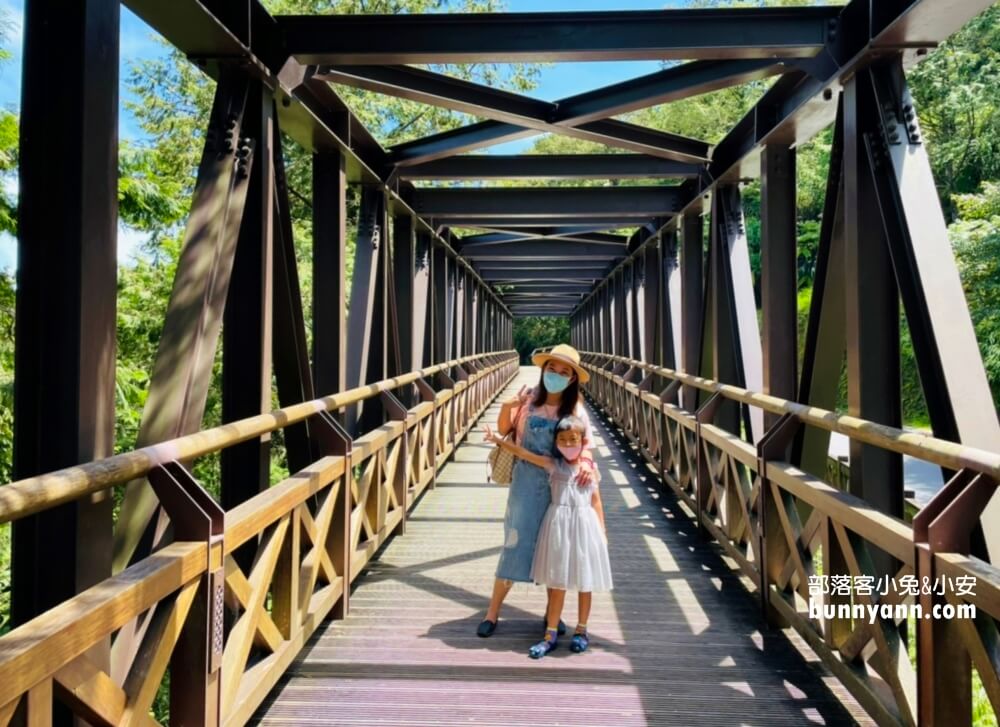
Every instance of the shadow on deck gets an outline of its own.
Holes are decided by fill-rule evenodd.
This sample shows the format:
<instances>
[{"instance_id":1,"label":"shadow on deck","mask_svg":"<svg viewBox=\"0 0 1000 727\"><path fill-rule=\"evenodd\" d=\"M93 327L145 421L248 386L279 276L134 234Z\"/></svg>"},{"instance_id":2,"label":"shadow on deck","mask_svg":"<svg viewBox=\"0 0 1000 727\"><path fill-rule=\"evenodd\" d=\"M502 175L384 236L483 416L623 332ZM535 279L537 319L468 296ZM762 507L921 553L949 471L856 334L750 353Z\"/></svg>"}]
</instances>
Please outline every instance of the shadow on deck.
<instances>
[{"instance_id":1,"label":"shadow on deck","mask_svg":"<svg viewBox=\"0 0 1000 727\"><path fill-rule=\"evenodd\" d=\"M760 619L757 600L713 544L700 540L693 522L642 460L630 453L628 442L591 410L598 448L615 586L613 593L596 595L590 625L592 649L581 656L562 648L538 663L527 658L527 649L540 635L545 596L541 587L514 586L494 637L482 640L473 633L484 612L501 543L506 489L486 482L486 447L478 424L408 520L406 536L393 540L355 585L349 618L322 627L259 711L255 724L421 725L442 724L512 725L778 725L867 723L869 719L793 634L767 628ZM537 369L525 367L498 402L537 377ZM567 597L566 622L575 623L575 598ZM483 417L493 422L499 407L495 403Z\"/></svg>"}]
</instances>

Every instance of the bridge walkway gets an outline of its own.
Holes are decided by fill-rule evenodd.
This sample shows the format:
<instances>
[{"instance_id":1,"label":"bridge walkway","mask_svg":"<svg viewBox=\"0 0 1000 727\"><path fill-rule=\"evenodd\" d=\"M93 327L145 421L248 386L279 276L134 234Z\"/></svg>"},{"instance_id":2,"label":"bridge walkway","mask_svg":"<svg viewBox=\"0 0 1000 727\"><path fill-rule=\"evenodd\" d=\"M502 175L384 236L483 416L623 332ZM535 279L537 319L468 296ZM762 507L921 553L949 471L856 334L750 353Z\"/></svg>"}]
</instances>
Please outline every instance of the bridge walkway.
<instances>
[{"instance_id":1,"label":"bridge walkway","mask_svg":"<svg viewBox=\"0 0 1000 727\"><path fill-rule=\"evenodd\" d=\"M795 635L764 626L756 598L715 544L699 539L693 521L642 460L629 453L627 441L590 408L597 440L615 586L613 593L596 595L590 625L592 648L582 656L561 648L538 663L528 658L527 649L540 635L545 596L540 586L514 586L494 637L482 640L473 633L483 615L501 542L506 489L485 481L488 446L482 443L482 424L495 421L501 400L538 379L537 369L525 366L476 426L409 517L404 537L394 538L356 583L348 619L322 626L258 712L256 724L263 726L325 724L352 725L739 725L868 724L870 719ZM575 598L567 598L566 623L575 624Z\"/></svg>"}]
</instances>

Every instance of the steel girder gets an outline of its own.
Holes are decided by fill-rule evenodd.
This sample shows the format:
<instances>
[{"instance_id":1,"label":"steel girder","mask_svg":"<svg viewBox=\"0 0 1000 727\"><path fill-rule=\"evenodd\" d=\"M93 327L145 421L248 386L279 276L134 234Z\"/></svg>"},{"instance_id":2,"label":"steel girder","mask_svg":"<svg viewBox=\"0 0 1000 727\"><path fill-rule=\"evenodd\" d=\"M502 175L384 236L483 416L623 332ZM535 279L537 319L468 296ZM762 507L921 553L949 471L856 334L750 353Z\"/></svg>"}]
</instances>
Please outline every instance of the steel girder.
<instances>
[{"instance_id":1,"label":"steel girder","mask_svg":"<svg viewBox=\"0 0 1000 727\"><path fill-rule=\"evenodd\" d=\"M521 234L515 233L490 233L468 236L461 238L458 247L459 252L464 253L470 250L499 243L506 243L530 241L561 240L566 241L599 244L605 244L611 246L624 246L628 240L625 236L603 233L582 233L564 232L557 234L536 233L530 229Z\"/></svg>"},{"instance_id":2,"label":"steel girder","mask_svg":"<svg viewBox=\"0 0 1000 727\"><path fill-rule=\"evenodd\" d=\"M529 154L525 155L476 155L456 156L398 168L399 179L419 180L550 179L557 180L580 179L677 179L698 177L704 167L700 164L680 162L641 154L584 154L578 155Z\"/></svg>"},{"instance_id":3,"label":"steel girder","mask_svg":"<svg viewBox=\"0 0 1000 727\"><path fill-rule=\"evenodd\" d=\"M633 217L622 215L612 215L590 216L578 219L552 216L530 217L519 217L500 214L493 216L471 215L460 213L434 223L441 227L448 226L454 228L472 228L490 230L504 230L516 232L523 228L556 227L576 227L591 231L601 231L640 226L652 223L655 217Z\"/></svg>"},{"instance_id":4,"label":"steel girder","mask_svg":"<svg viewBox=\"0 0 1000 727\"><path fill-rule=\"evenodd\" d=\"M647 130L625 124L601 124L597 122L642 108L667 103L782 72L784 68L777 60L757 60L695 61L590 92L551 102L547 102L407 66L344 66L321 69L316 77L337 83L451 109L501 123L490 125L477 124L467 127L468 138L459 133L449 133L448 139L453 146L468 149L468 139L488 140L482 133L489 128L489 144L501 143L507 137L519 137L525 128L560 134L635 150L638 139L645 138L652 148L646 153L683 162L705 161L708 147L704 143L664 134L654 148L654 136ZM435 149L437 143L432 139L425 144L403 145L395 158L412 164L420 155L419 148Z\"/></svg>"},{"instance_id":5,"label":"steel girder","mask_svg":"<svg viewBox=\"0 0 1000 727\"><path fill-rule=\"evenodd\" d=\"M831 8L688 10L486 14L284 16L279 19L290 53L304 64L422 64L496 62L499 57L507 61L570 61L666 59L809 57L819 52L828 40L837 9Z\"/></svg>"},{"instance_id":6,"label":"steel girder","mask_svg":"<svg viewBox=\"0 0 1000 727\"><path fill-rule=\"evenodd\" d=\"M584 187L456 189L418 189L414 194L414 206L419 214L437 220L488 218L504 215L509 218L579 220L586 222L589 218L615 216L627 219L639 219L671 215L680 205L681 199L676 188L667 186L649 186L645 187Z\"/></svg>"},{"instance_id":7,"label":"steel girder","mask_svg":"<svg viewBox=\"0 0 1000 727\"><path fill-rule=\"evenodd\" d=\"M530 262L547 260L560 261L570 265L575 261L605 261L609 263L624 257L625 249L598 243L583 243L559 241L557 242L527 243L502 243L475 248L465 254L468 259L477 262L489 259L495 260L526 261Z\"/></svg>"},{"instance_id":8,"label":"steel girder","mask_svg":"<svg viewBox=\"0 0 1000 727\"><path fill-rule=\"evenodd\" d=\"M709 146L705 142L612 119L606 119L573 126L546 126L535 124L538 128L527 129L500 121L485 121L391 147L390 162L400 167L427 162L511 141L527 138L548 131L642 154L689 163L699 163L708 160Z\"/></svg>"}]
</instances>

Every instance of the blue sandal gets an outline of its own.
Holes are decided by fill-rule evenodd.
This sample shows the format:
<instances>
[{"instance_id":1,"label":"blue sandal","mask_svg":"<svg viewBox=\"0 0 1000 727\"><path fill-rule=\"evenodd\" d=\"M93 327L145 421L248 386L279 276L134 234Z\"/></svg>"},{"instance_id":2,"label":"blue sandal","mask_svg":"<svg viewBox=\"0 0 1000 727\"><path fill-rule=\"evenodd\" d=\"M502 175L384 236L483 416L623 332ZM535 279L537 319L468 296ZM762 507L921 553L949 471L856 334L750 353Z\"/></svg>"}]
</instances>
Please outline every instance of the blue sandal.
<instances>
[{"instance_id":1,"label":"blue sandal","mask_svg":"<svg viewBox=\"0 0 1000 727\"><path fill-rule=\"evenodd\" d=\"M587 650L589 643L589 639L586 632L581 633L575 633L571 640L570 650L575 653L581 653Z\"/></svg>"},{"instance_id":2,"label":"blue sandal","mask_svg":"<svg viewBox=\"0 0 1000 727\"><path fill-rule=\"evenodd\" d=\"M529 656L534 659L540 659L557 647L557 642L558 634L556 629L547 629L544 640L532 646L529 650Z\"/></svg>"}]
</instances>

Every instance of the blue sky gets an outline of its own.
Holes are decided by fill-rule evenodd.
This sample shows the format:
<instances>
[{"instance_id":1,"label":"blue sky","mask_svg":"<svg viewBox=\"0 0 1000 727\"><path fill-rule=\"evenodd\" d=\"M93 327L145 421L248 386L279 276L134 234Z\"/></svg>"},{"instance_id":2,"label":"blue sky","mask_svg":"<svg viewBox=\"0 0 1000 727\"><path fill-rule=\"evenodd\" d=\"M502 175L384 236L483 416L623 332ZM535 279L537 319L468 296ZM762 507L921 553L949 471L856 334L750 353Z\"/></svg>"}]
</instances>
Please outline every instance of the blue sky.
<instances>
[{"instance_id":1,"label":"blue sky","mask_svg":"<svg viewBox=\"0 0 1000 727\"><path fill-rule=\"evenodd\" d=\"M658 62L639 62L600 62L550 65L543 68L538 87L529 95L548 100L553 100L659 70ZM13 52L13 59L0 67L0 106L16 110L20 103L23 0L0 0L0 11L11 24L8 48ZM610 10L646 10L685 5L685 0L530 0L507 0L507 9L512 12ZM165 51L153 30L123 6L121 14L121 79L127 78L128 70L136 61L163 55ZM131 114L123 106L120 118L119 136L124 141L142 142L146 139ZM125 229L119 229L119 261L126 262L133 256L142 236ZM0 269L12 269L16 264L16 245L13 238L0 236ZM499 153L517 153L530 145L533 140L529 139L494 147L493 151ZM120 95L124 103L130 96L123 82Z\"/></svg>"}]
</instances>

